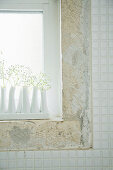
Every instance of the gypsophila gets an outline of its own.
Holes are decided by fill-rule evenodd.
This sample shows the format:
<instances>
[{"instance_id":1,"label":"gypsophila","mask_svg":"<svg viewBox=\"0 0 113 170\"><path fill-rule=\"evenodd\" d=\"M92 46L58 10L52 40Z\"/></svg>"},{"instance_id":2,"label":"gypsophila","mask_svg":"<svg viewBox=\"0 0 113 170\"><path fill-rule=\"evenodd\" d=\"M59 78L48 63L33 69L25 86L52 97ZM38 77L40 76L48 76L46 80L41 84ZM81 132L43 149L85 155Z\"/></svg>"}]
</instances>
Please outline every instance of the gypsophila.
<instances>
[{"instance_id":1,"label":"gypsophila","mask_svg":"<svg viewBox=\"0 0 113 170\"><path fill-rule=\"evenodd\" d=\"M10 83L14 86L30 86L31 82L30 84L31 81L30 78L32 73L30 68L28 67L23 66L25 65L12 65L8 68L7 72L9 79Z\"/></svg>"},{"instance_id":2,"label":"gypsophila","mask_svg":"<svg viewBox=\"0 0 113 170\"><path fill-rule=\"evenodd\" d=\"M6 67L6 63L4 59L3 58L3 54L1 50L0 53L0 72L1 86L4 87L5 87L7 82L7 76Z\"/></svg>"},{"instance_id":3,"label":"gypsophila","mask_svg":"<svg viewBox=\"0 0 113 170\"><path fill-rule=\"evenodd\" d=\"M43 73L39 73L41 74L37 75L38 83L37 84L38 88L42 91L43 90L47 90L51 88L50 81L47 75L48 74Z\"/></svg>"},{"instance_id":4,"label":"gypsophila","mask_svg":"<svg viewBox=\"0 0 113 170\"><path fill-rule=\"evenodd\" d=\"M50 83L50 81L47 75L48 74L43 73L37 74L33 74L31 69L30 68L23 65L17 65L19 64L9 66L7 70L6 67L6 63L4 59L1 58L3 58L3 54L1 50L0 53L0 76L1 84L4 88L5 87L7 82L8 82L13 86L35 86L39 88L41 90L49 90L47 89L51 88Z\"/></svg>"}]
</instances>

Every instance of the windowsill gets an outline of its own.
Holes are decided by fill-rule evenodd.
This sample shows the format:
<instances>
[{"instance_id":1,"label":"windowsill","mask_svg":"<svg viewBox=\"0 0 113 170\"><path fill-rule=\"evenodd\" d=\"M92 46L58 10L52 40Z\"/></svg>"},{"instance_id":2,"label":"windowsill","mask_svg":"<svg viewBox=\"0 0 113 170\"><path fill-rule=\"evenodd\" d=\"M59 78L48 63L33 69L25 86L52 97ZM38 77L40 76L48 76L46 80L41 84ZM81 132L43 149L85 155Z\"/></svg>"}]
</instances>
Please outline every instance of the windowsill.
<instances>
[{"instance_id":1,"label":"windowsill","mask_svg":"<svg viewBox=\"0 0 113 170\"><path fill-rule=\"evenodd\" d=\"M48 114L42 113L0 113L0 121L9 120L43 120L58 121L63 121L63 118L62 117L58 117L50 118Z\"/></svg>"},{"instance_id":2,"label":"windowsill","mask_svg":"<svg viewBox=\"0 0 113 170\"><path fill-rule=\"evenodd\" d=\"M0 120L21 120L36 119L49 119L49 115L42 113L0 113Z\"/></svg>"}]
</instances>

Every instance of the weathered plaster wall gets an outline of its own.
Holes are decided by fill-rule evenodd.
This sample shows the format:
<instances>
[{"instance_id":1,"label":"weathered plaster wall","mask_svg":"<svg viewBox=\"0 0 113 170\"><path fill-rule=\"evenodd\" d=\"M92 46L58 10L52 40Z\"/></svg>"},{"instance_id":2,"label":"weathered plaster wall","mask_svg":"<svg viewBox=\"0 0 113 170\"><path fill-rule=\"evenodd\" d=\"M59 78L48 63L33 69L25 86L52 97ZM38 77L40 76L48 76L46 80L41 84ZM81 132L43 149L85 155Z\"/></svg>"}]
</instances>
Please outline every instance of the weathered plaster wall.
<instances>
[{"instance_id":1,"label":"weathered plaster wall","mask_svg":"<svg viewBox=\"0 0 113 170\"><path fill-rule=\"evenodd\" d=\"M62 34L62 43L63 65L63 112L64 120L63 122L47 121L42 120L22 121L18 121L0 122L0 150L37 150L60 149L88 148L91 147L91 133L92 135L91 126L91 98L91 78L90 63L91 59L90 50L90 0L62 0L61 5L62 12L61 17L62 26L61 24Z\"/></svg>"},{"instance_id":2,"label":"weathered plaster wall","mask_svg":"<svg viewBox=\"0 0 113 170\"><path fill-rule=\"evenodd\" d=\"M19 122L14 122L8 123L10 122L1 123L0 126L0 137L1 135L0 142L0 149L7 150L39 150L58 149L65 149L78 147L78 145L80 141L80 131L79 122L75 121L71 122L67 121L63 122L59 122L39 121L17 121Z\"/></svg>"},{"instance_id":3,"label":"weathered plaster wall","mask_svg":"<svg viewBox=\"0 0 113 170\"><path fill-rule=\"evenodd\" d=\"M80 141L81 145L88 146L91 135L90 131L91 129L91 95L91 50L90 52L91 46L91 31L90 24L91 26L90 19L91 16L90 11L90 0L62 0L62 43L63 65L63 106L64 120L78 120L80 124L81 130L80 128L81 136Z\"/></svg>"}]
</instances>

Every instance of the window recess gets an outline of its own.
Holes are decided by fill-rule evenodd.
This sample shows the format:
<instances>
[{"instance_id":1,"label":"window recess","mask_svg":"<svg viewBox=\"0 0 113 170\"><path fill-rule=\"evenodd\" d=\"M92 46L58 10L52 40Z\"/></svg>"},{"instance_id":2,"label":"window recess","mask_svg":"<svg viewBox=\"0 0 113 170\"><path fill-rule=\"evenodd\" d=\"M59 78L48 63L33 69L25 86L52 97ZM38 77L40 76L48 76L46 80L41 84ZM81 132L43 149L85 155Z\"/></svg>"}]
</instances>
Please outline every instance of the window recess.
<instances>
[{"instance_id":1,"label":"window recess","mask_svg":"<svg viewBox=\"0 0 113 170\"><path fill-rule=\"evenodd\" d=\"M62 96L61 67L60 42L60 2L55 0L44 0L42 1L38 0L34 0L30 4L29 0L19 1L8 1L6 0L1 3L0 10L0 22L1 20L0 35L1 39L0 40L0 120L27 119L45 119L62 120Z\"/></svg>"}]
</instances>

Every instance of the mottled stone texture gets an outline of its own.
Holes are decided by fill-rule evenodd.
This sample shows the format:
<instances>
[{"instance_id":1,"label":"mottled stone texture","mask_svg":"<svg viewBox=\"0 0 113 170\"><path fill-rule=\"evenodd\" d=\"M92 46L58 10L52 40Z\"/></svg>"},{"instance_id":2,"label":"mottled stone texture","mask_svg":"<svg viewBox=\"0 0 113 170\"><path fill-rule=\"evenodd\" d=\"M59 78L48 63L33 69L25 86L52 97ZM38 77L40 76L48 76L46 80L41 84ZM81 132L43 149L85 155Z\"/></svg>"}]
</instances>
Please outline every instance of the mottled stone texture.
<instances>
[{"instance_id":1,"label":"mottled stone texture","mask_svg":"<svg viewBox=\"0 0 113 170\"><path fill-rule=\"evenodd\" d=\"M0 149L3 150L39 150L58 149L66 149L78 147L78 145L80 141L80 126L79 122L75 121L69 122L70 121L60 122L56 122L40 120L38 121L28 121L8 122L4 122L0 124L0 137L1 135L0 142Z\"/></svg>"},{"instance_id":2,"label":"mottled stone texture","mask_svg":"<svg viewBox=\"0 0 113 170\"><path fill-rule=\"evenodd\" d=\"M81 130L81 137L80 141L81 145L86 146L88 146L91 133L90 132L91 126L90 128L91 116L91 51L90 53L91 45L91 40L90 35L91 37L90 20L90 0L62 0L62 43L63 65L63 112L64 120L77 120L80 122Z\"/></svg>"},{"instance_id":3,"label":"mottled stone texture","mask_svg":"<svg viewBox=\"0 0 113 170\"><path fill-rule=\"evenodd\" d=\"M91 125L91 72L90 67L91 69L90 39L90 0L61 0L61 7L62 10L61 15L61 21L62 43L63 65L63 113L64 121L62 122L49 121L45 120L19 121L0 122L0 150L33 150L66 149L87 148L91 148L91 138L92 134Z\"/></svg>"},{"instance_id":4,"label":"mottled stone texture","mask_svg":"<svg viewBox=\"0 0 113 170\"><path fill-rule=\"evenodd\" d=\"M75 120L80 117L81 113L85 110L89 108L88 99L89 101L89 79L88 75L89 67L88 69L89 59L89 37L90 33L89 30L89 26L87 22L88 21L87 16L87 7L85 3L88 3L89 0L62 0L62 44L63 64L63 107L64 119L67 120Z\"/></svg>"}]
</instances>

